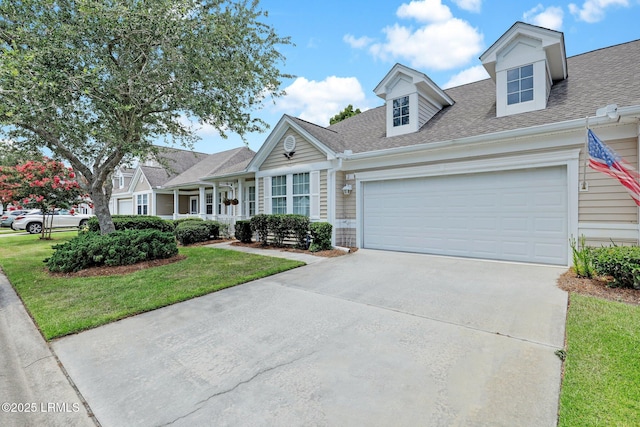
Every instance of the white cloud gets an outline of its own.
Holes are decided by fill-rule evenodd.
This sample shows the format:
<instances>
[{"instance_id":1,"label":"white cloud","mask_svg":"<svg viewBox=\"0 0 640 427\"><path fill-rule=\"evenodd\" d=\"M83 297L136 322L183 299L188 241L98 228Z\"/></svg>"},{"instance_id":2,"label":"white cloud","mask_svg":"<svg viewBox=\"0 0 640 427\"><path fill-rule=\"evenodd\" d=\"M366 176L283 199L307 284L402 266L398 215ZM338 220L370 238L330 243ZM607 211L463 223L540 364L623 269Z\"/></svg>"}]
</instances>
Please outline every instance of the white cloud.
<instances>
[{"instance_id":1,"label":"white cloud","mask_svg":"<svg viewBox=\"0 0 640 427\"><path fill-rule=\"evenodd\" d=\"M439 70L453 69L465 65L482 50L482 35L467 22L456 18L445 21L424 26L414 31L411 29L397 24L384 30L387 39L385 43L373 44L370 49L373 56L386 61L404 60L408 61L412 67Z\"/></svg>"},{"instance_id":2,"label":"white cloud","mask_svg":"<svg viewBox=\"0 0 640 427\"><path fill-rule=\"evenodd\" d=\"M482 65L478 65L464 70L454 75L443 85L443 89L454 87L470 83L489 78L489 74L488 74L485 69Z\"/></svg>"},{"instance_id":3,"label":"white cloud","mask_svg":"<svg viewBox=\"0 0 640 427\"><path fill-rule=\"evenodd\" d=\"M289 86L285 89L286 95L278 100L275 108L313 123L321 125L328 125L330 118L341 111L349 104L363 109L361 104L366 99L360 83L355 77L342 77L330 76L321 81L308 80L303 77L299 77Z\"/></svg>"},{"instance_id":4,"label":"white cloud","mask_svg":"<svg viewBox=\"0 0 640 427\"><path fill-rule=\"evenodd\" d=\"M472 12L479 13L481 9L482 0L453 0L453 1L459 8Z\"/></svg>"},{"instance_id":5,"label":"white cloud","mask_svg":"<svg viewBox=\"0 0 640 427\"><path fill-rule=\"evenodd\" d=\"M366 47L372 43L374 39L364 36L357 38L351 34L347 34L343 37L343 41L350 45L352 48L359 49Z\"/></svg>"},{"instance_id":6,"label":"white cloud","mask_svg":"<svg viewBox=\"0 0 640 427\"><path fill-rule=\"evenodd\" d=\"M612 6L616 6L629 7L629 0L586 0L580 8L578 5L572 3L568 6L571 13L578 19L590 23L594 23L604 19L605 13L605 9Z\"/></svg>"},{"instance_id":7,"label":"white cloud","mask_svg":"<svg viewBox=\"0 0 640 427\"><path fill-rule=\"evenodd\" d=\"M220 136L220 131L213 126L209 124L205 123L201 124L195 119L191 119L187 116L185 114L181 114L178 119L178 123L179 123L183 126L188 128L195 132L198 136L202 138L211 137L216 137ZM225 127L223 130L224 131L228 130Z\"/></svg>"},{"instance_id":8,"label":"white cloud","mask_svg":"<svg viewBox=\"0 0 640 427\"><path fill-rule=\"evenodd\" d=\"M442 4L440 0L420 0L416 1L412 1L408 4L403 4L398 8L396 13L399 18L410 19L414 19L420 22L441 22L449 20L453 17L448 6Z\"/></svg>"},{"instance_id":9,"label":"white cloud","mask_svg":"<svg viewBox=\"0 0 640 427\"><path fill-rule=\"evenodd\" d=\"M545 8L542 4L538 4L537 6L528 11L523 14L523 19L524 21L538 26L555 30L559 30L562 28L564 13L561 7L552 6Z\"/></svg>"}]
</instances>

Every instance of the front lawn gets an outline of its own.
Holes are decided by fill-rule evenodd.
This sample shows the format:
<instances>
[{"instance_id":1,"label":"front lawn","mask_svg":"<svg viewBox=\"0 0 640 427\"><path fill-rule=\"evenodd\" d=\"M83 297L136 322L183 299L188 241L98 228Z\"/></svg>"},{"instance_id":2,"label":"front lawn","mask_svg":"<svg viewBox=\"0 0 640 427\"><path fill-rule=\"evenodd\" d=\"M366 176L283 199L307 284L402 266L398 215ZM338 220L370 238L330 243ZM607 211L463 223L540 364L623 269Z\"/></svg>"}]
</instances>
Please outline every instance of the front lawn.
<instances>
[{"instance_id":1,"label":"front lawn","mask_svg":"<svg viewBox=\"0 0 640 427\"><path fill-rule=\"evenodd\" d=\"M567 354L560 402L559 427L614 426L640 426L640 306L609 301L594 297L571 293L566 329L567 337Z\"/></svg>"},{"instance_id":2,"label":"front lawn","mask_svg":"<svg viewBox=\"0 0 640 427\"><path fill-rule=\"evenodd\" d=\"M148 311L304 265L300 262L233 251L203 247L181 247L180 254L188 258L177 262L122 275L87 277L53 277L46 272L43 260L52 253L51 245L67 241L78 232L56 233L52 241L40 240L38 236L13 236L0 238L0 265L44 335L48 340L95 327L133 315Z\"/></svg>"}]
</instances>

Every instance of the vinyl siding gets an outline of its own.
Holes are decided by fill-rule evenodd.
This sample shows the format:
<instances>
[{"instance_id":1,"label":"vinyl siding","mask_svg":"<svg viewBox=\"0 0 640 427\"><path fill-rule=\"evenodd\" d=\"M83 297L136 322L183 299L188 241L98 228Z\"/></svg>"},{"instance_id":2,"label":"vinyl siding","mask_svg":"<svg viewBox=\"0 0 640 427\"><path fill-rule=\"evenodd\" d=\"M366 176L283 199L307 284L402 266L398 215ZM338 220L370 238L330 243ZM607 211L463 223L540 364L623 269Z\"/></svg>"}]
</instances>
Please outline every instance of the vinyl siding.
<instances>
[{"instance_id":1,"label":"vinyl siding","mask_svg":"<svg viewBox=\"0 0 640 427\"><path fill-rule=\"evenodd\" d=\"M438 108L431 103L425 98L419 95L419 128L421 127L435 115L439 110Z\"/></svg>"},{"instance_id":2,"label":"vinyl siding","mask_svg":"<svg viewBox=\"0 0 640 427\"><path fill-rule=\"evenodd\" d=\"M134 192L145 192L150 190L151 189L149 184L144 175L141 175L135 187Z\"/></svg>"},{"instance_id":3,"label":"vinyl siding","mask_svg":"<svg viewBox=\"0 0 640 427\"><path fill-rule=\"evenodd\" d=\"M327 170L321 170L320 173L320 219L324 221L328 219L328 189L327 174Z\"/></svg>"},{"instance_id":4,"label":"vinyl siding","mask_svg":"<svg viewBox=\"0 0 640 427\"><path fill-rule=\"evenodd\" d=\"M327 161L327 156L320 151L296 132L290 129L285 134L277 144L259 169L263 170L274 169L289 166L293 164L312 163ZM295 155L289 160L284 156L283 141L288 135L293 135L296 140Z\"/></svg>"},{"instance_id":5,"label":"vinyl siding","mask_svg":"<svg viewBox=\"0 0 640 427\"><path fill-rule=\"evenodd\" d=\"M356 191L355 180L346 181L346 174L352 173L354 172L338 172L336 175L336 218L341 219L356 219ZM347 183L352 185L352 190L349 196L344 195L342 189Z\"/></svg>"},{"instance_id":6,"label":"vinyl siding","mask_svg":"<svg viewBox=\"0 0 640 427\"><path fill-rule=\"evenodd\" d=\"M579 222L588 223L638 223L638 208L624 187L615 179L603 173L595 171L587 166L586 171L586 180L588 184L588 191L580 191L579 196ZM637 140L633 138L627 139L604 141L623 158L637 169L638 162ZM579 182L583 182L583 170L585 158L584 150L582 150L580 161Z\"/></svg>"}]
</instances>

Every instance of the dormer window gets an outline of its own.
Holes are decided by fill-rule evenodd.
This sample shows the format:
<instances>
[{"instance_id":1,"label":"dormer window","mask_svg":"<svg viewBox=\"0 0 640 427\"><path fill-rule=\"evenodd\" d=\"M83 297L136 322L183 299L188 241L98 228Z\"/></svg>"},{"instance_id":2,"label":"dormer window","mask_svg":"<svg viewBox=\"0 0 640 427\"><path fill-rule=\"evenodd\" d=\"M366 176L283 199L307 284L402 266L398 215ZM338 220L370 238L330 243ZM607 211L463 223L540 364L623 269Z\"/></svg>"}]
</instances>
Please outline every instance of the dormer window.
<instances>
[{"instance_id":1,"label":"dormer window","mask_svg":"<svg viewBox=\"0 0 640 427\"><path fill-rule=\"evenodd\" d=\"M393 126L396 127L410 124L409 96L405 96L393 100Z\"/></svg>"},{"instance_id":2,"label":"dormer window","mask_svg":"<svg viewBox=\"0 0 640 427\"><path fill-rule=\"evenodd\" d=\"M533 100L534 96L533 85L534 87L533 70L533 64L528 65L508 70L507 73L507 104L510 105Z\"/></svg>"}]
</instances>

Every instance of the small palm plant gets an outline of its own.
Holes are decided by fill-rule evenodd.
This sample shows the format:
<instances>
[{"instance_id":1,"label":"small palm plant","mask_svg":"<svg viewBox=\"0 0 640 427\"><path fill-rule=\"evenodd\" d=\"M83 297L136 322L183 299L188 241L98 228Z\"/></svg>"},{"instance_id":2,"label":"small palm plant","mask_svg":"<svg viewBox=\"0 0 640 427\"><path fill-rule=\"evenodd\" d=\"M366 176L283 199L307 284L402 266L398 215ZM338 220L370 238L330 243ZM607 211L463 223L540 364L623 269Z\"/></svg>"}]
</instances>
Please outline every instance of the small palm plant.
<instances>
[{"instance_id":1,"label":"small palm plant","mask_svg":"<svg viewBox=\"0 0 640 427\"><path fill-rule=\"evenodd\" d=\"M583 234L577 243L573 236L569 239L573 257L573 266L576 273L579 277L591 278L596 274L595 271L592 260L592 249L584 243L586 240Z\"/></svg>"}]
</instances>

